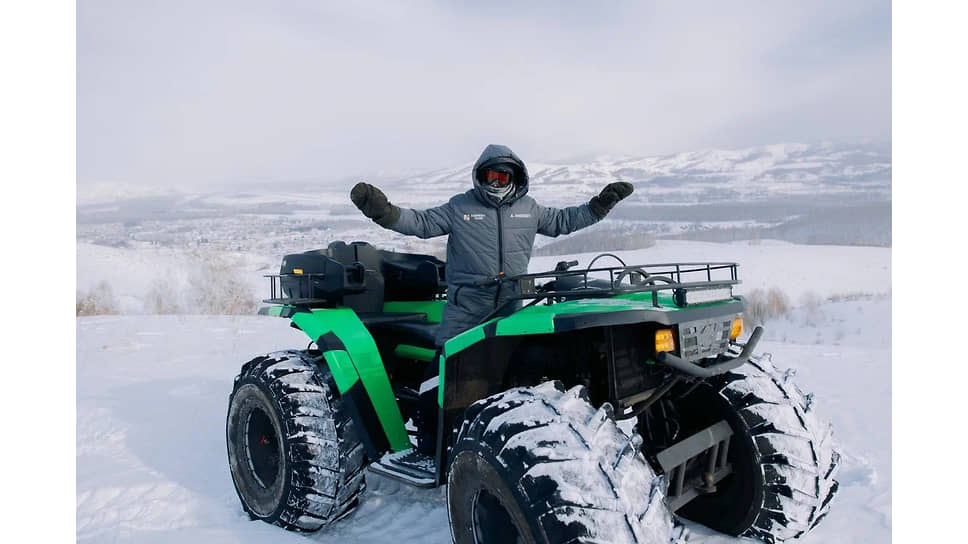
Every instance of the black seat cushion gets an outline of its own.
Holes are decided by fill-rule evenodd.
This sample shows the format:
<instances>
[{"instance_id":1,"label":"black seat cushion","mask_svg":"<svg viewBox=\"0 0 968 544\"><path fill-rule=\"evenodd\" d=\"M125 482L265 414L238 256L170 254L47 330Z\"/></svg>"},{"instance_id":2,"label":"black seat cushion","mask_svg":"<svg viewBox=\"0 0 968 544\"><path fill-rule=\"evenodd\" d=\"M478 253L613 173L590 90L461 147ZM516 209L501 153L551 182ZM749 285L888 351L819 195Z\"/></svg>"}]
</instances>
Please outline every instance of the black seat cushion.
<instances>
[{"instance_id":1,"label":"black seat cushion","mask_svg":"<svg viewBox=\"0 0 968 544\"><path fill-rule=\"evenodd\" d=\"M415 339L414 343L421 343L429 346L434 344L435 339L440 323L413 321L395 321L393 322L375 324L373 328L377 329L382 332L390 332L397 333Z\"/></svg>"},{"instance_id":2,"label":"black seat cushion","mask_svg":"<svg viewBox=\"0 0 968 544\"><path fill-rule=\"evenodd\" d=\"M384 313L380 312L366 313L361 313L357 312L358 317L367 328L398 322L426 322L427 318L425 313Z\"/></svg>"}]
</instances>

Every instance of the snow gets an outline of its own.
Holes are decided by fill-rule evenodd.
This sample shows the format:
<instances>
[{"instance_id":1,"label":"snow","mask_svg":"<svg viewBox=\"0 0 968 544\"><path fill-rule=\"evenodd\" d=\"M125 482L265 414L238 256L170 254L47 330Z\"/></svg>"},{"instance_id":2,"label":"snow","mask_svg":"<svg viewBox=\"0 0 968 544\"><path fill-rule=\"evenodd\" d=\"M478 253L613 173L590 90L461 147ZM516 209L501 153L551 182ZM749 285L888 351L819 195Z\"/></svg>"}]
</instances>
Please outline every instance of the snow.
<instances>
[{"instance_id":1,"label":"snow","mask_svg":"<svg viewBox=\"0 0 968 544\"><path fill-rule=\"evenodd\" d=\"M243 362L265 352L306 346L307 340L284 319L252 316L142 315L135 311L121 315L76 318L76 535L78 542L304 542L343 543L450 542L443 490L420 490L367 474L368 488L358 509L332 527L308 536L293 534L267 524L249 521L240 508L228 471L223 424L233 377ZM768 322L759 352L771 354L774 366L795 369L793 379L805 393L814 393L812 410L833 423L835 440L843 457L839 478L841 487L828 517L802 542L813 543L890 542L892 534L891 365L891 250L887 248L806 246L764 240L757 245L662 241L651 249L617 253L630 264L684 260L723 260L740 262L741 291L774 287L786 293L795 307L788 316ZM156 250L99 248L78 244L78 288L94 277L107 278L136 311L139 288L156 273L179 269L180 255ZM736 541L690 523L693 543L727 543ZM261 286L258 258L246 257L246 272ZM534 258L532 269L550 269L561 257ZM577 256L584 267L589 255Z\"/></svg>"},{"instance_id":2,"label":"snow","mask_svg":"<svg viewBox=\"0 0 968 544\"><path fill-rule=\"evenodd\" d=\"M780 288L795 305L805 296L815 295L824 299L831 296L888 294L891 289L891 248L801 245L775 240L763 240L756 243L745 241L725 244L685 241L659 240L653 248L630 251L615 252L627 265L654 264L677 262L734 262L739 264L739 277L742 282L734 292L745 295L754 289ZM579 260L576 271L587 266L596 253L533 258L528 269L532 272L551 270L559 260ZM617 261L604 258L596 262L595 266L619 266Z\"/></svg>"}]
</instances>

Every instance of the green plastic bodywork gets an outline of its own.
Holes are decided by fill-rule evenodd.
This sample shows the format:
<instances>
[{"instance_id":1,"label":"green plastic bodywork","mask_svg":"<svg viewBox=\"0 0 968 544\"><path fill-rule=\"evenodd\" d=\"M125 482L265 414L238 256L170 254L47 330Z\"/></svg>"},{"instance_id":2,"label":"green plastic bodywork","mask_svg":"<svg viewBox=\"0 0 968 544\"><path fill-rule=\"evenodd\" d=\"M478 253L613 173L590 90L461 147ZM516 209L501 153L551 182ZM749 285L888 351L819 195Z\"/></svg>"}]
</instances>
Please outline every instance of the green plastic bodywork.
<instances>
[{"instance_id":1,"label":"green plastic bodywork","mask_svg":"<svg viewBox=\"0 0 968 544\"><path fill-rule=\"evenodd\" d=\"M676 305L671 295L660 293L657 298L658 306L654 304L652 293L640 292L604 298L591 298L568 301L550 305L536 305L524 308L504 318L496 318L481 324L458 335L445 342L439 365L439 381L438 402L443 407L445 360L486 338L484 328L496 321L495 336L511 336L555 333L554 321L557 316L590 313L605 313L619 311L641 310L667 312L676 312L684 309ZM729 300L689 306L695 308L720 305L732 302Z\"/></svg>"},{"instance_id":2,"label":"green plastic bodywork","mask_svg":"<svg viewBox=\"0 0 968 544\"><path fill-rule=\"evenodd\" d=\"M290 317L314 341L331 332L341 340L347 350L333 350L323 353L342 395L360 380L368 394L391 446L397 452L411 447L401 415L375 341L351 308L336 308L297 312ZM591 298L562 302L551 305L537 305L526 307L506 317L492 319L453 337L446 342L438 359L439 371L438 403L443 406L446 359L486 339L485 328L496 322L494 334L498 336L510 336L555 333L555 317L566 315L636 310L675 312L683 309L676 305L670 294L661 293L657 296L658 306L654 304L652 292L622 294L605 298ZM384 303L383 313L425 313L428 322L440 323L445 301L395 301ZM400 344L395 349L396 355L423 361L433 361L435 350ZM277 306L264 309L264 315L282 316L287 306ZM689 307L694 308L724 304L732 301L719 301Z\"/></svg>"},{"instance_id":3,"label":"green plastic bodywork","mask_svg":"<svg viewBox=\"0 0 968 544\"><path fill-rule=\"evenodd\" d=\"M275 317L280 317L284 310L293 308L290 306L270 306L261 308L259 312L261 315L265 315Z\"/></svg>"},{"instance_id":4,"label":"green plastic bodywork","mask_svg":"<svg viewBox=\"0 0 968 544\"><path fill-rule=\"evenodd\" d=\"M402 451L411 447L404 423L375 340L351 308L315 309L309 312L299 312L292 315L291 320L314 341L331 332L341 341L346 350L331 350L323 353L341 394L345 394L357 381L361 382L371 402L391 447L395 451Z\"/></svg>"},{"instance_id":5,"label":"green plastic bodywork","mask_svg":"<svg viewBox=\"0 0 968 544\"><path fill-rule=\"evenodd\" d=\"M436 350L404 344L399 344L394 349L394 354L399 357L409 359L428 362L432 361L436 354Z\"/></svg>"},{"instance_id":6,"label":"green plastic bodywork","mask_svg":"<svg viewBox=\"0 0 968 544\"><path fill-rule=\"evenodd\" d=\"M442 300L436 300L434 301L401 301L385 302L383 308L383 313L422 313L426 314L428 322L435 323L441 323L443 309L446 302Z\"/></svg>"}]
</instances>

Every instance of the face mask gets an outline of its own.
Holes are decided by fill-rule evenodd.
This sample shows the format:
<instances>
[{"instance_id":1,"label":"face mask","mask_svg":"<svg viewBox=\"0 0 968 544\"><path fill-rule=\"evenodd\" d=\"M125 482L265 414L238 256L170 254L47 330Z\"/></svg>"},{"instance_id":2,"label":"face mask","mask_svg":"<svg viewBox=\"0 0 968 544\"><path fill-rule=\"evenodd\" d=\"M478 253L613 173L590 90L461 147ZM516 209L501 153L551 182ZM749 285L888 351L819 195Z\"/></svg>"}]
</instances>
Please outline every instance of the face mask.
<instances>
[{"instance_id":1,"label":"face mask","mask_svg":"<svg viewBox=\"0 0 968 544\"><path fill-rule=\"evenodd\" d=\"M501 201L505 198L510 195L513 190L513 184L509 184L502 187L493 185L484 185L485 191L490 195L494 197L499 201Z\"/></svg>"}]
</instances>

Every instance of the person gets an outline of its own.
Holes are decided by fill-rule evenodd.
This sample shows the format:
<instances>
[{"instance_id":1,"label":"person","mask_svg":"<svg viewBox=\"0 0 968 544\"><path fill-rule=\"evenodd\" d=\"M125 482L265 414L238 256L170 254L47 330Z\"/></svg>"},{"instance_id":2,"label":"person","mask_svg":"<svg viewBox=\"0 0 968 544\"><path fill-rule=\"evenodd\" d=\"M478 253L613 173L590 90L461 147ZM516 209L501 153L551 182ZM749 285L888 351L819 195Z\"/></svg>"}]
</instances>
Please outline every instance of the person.
<instances>
[{"instance_id":1,"label":"person","mask_svg":"<svg viewBox=\"0 0 968 544\"><path fill-rule=\"evenodd\" d=\"M448 339L478 324L490 314L508 315L520 307L520 301L511 302L517 293L517 286L509 283L482 286L477 283L501 274L512 276L527 272L536 234L554 237L574 232L592 225L604 218L617 203L633 193L633 186L626 182L610 183L586 204L562 209L542 206L528 195L529 175L524 162L507 146L491 144L485 148L472 168L472 189L454 196L444 205L424 210L402 208L392 204L380 189L365 183L358 183L351 190L350 198L364 215L383 227L403 234L427 238L448 235L446 256L447 300L435 339L438 351ZM417 453L432 456L437 444L434 430L438 364L429 364L426 369L414 419L417 429Z\"/></svg>"},{"instance_id":2,"label":"person","mask_svg":"<svg viewBox=\"0 0 968 544\"><path fill-rule=\"evenodd\" d=\"M507 315L519 307L521 302L505 304L517 294L517 285L501 283L482 287L476 283L500 274L510 276L527 273L536 233L551 237L568 234L592 225L604 218L617 203L633 193L633 185L627 182L610 183L586 204L562 209L542 206L528 195L529 175L524 162L507 146L490 144L484 150L472 168L472 189L453 197L444 205L424 210L402 208L392 204L380 189L365 183L357 183L351 190L351 199L364 215L383 227L403 234L426 238L448 235L446 255L447 300L435 341L438 347L450 338L478 324L482 319L503 306L499 315Z\"/></svg>"}]
</instances>

